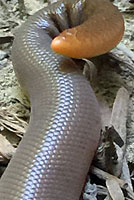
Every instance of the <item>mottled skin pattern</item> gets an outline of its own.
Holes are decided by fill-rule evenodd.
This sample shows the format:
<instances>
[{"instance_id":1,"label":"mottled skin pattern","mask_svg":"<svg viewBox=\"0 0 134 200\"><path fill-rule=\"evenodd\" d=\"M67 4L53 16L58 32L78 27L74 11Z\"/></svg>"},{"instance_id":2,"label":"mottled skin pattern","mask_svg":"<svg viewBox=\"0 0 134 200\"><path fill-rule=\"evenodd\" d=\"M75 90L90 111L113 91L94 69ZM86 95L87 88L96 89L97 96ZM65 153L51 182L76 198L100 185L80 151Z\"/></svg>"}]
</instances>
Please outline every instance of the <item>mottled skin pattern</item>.
<instances>
[{"instance_id":1,"label":"mottled skin pattern","mask_svg":"<svg viewBox=\"0 0 134 200\"><path fill-rule=\"evenodd\" d=\"M79 25L88 18L92 17L94 8L100 5L98 0L67 0L63 2L59 2L41 10L27 20L25 24L21 26L17 33L13 44L12 57L15 72L20 83L28 92L31 103L31 114L29 126L27 131L19 146L15 155L9 164L0 182L0 200L78 200L80 196L89 168L98 144L101 126L99 107L94 94L89 83L84 76L80 74L74 61L67 57L56 54L52 51L50 46L52 39L62 31L73 26ZM107 2L104 0L99 0L102 4ZM112 10L112 5L108 3Z\"/></svg>"}]
</instances>

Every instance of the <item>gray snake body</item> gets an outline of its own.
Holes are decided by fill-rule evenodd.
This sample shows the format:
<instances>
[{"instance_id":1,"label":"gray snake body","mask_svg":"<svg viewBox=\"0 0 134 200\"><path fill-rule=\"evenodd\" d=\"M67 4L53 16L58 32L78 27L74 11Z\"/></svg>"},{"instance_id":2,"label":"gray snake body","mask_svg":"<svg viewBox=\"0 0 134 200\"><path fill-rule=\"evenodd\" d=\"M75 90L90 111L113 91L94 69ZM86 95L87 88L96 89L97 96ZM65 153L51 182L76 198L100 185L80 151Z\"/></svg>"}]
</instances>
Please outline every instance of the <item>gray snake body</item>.
<instances>
[{"instance_id":1,"label":"gray snake body","mask_svg":"<svg viewBox=\"0 0 134 200\"><path fill-rule=\"evenodd\" d=\"M21 84L28 92L31 103L31 115L28 129L7 169L2 178L0 184L0 200L78 200L80 196L89 168L99 141L100 131L101 127L99 107L94 94L89 83L84 76L80 74L74 61L67 57L57 54L51 49L50 45L53 39L62 31L80 24L88 17L87 12L92 11L96 8L98 4L100 5L98 0L93 1L75 0L67 0L63 2L59 2L41 10L28 19L26 23L22 25L17 34L13 46L12 55L14 68L17 76ZM122 20L121 16L114 6L112 8L117 15ZM107 4L105 0L101 1ZM112 6L109 2L108 6Z\"/></svg>"}]
</instances>

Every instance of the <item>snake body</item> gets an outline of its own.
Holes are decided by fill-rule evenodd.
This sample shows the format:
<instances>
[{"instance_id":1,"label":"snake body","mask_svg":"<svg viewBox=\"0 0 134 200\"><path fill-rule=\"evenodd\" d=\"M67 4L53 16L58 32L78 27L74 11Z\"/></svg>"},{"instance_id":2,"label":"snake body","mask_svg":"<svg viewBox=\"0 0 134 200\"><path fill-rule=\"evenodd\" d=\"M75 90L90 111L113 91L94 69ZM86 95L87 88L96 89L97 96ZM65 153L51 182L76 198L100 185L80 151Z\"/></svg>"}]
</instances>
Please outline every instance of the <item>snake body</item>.
<instances>
[{"instance_id":1,"label":"snake body","mask_svg":"<svg viewBox=\"0 0 134 200\"><path fill-rule=\"evenodd\" d=\"M0 200L78 200L81 194L90 165L97 147L100 135L101 124L99 108L97 101L88 81L80 73L74 60L68 57L68 49L64 48L64 52L60 52L66 56L55 53L50 46L60 54L57 44L59 41L59 35L63 40L67 37L58 34L63 31L68 30L67 34L70 40L69 32L71 27L75 27L74 36L71 32L77 48L76 42L85 43L80 39L85 37L89 49L85 49L86 53L85 57L88 57L87 52L89 52L89 57L104 53L112 48L118 43L122 36L123 32L123 19L117 8L106 0L65 0L53 4L39 11L28 19L19 29L17 33L13 44L12 55L13 63L15 72L20 83L28 92L31 103L31 113L30 122L26 133L19 145L17 151L10 162L0 182ZM82 53L87 45L83 46L73 53L76 54L78 51L79 56L71 55L73 57L82 57L78 50L82 48ZM91 45L88 45L88 34L93 36L89 39ZM82 26L84 36L79 32ZM56 43L50 43L58 36ZM69 39L69 43L73 45ZM103 24L99 23L103 21ZM73 52L69 46L71 52Z\"/></svg>"}]
</instances>

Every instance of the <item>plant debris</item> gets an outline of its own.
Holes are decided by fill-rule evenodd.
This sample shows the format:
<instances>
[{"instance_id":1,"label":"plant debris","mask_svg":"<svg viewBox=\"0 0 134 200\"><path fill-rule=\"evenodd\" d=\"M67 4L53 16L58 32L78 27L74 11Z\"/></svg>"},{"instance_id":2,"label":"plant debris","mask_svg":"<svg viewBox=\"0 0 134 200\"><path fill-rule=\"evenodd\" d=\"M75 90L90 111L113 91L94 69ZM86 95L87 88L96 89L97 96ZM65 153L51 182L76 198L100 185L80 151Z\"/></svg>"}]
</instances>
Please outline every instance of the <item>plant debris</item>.
<instances>
[{"instance_id":1,"label":"plant debris","mask_svg":"<svg viewBox=\"0 0 134 200\"><path fill-rule=\"evenodd\" d=\"M98 99L100 105L102 120L102 130L100 143L86 184L82 199L87 200L105 199L106 200L134 200L133 186L134 180L134 99L134 36L133 0L130 4L128 0L119 1L115 0L114 2L119 6L124 16L126 24L126 29L124 37L122 41L115 49L104 55L93 58L89 61L86 60L86 65L84 68L84 75L89 78ZM7 163L15 152L16 148L26 129L28 124L30 112L30 104L28 99L24 92L20 87L15 76L11 60L11 48L16 29L32 14L48 4L43 1L32 0L19 0L7 1L1 0L0 5L0 89L1 93L0 98L0 103L1 107L0 112L0 170L3 166L3 163ZM13 140L7 139L12 136ZM48 5L52 2L49 0Z\"/></svg>"}]
</instances>

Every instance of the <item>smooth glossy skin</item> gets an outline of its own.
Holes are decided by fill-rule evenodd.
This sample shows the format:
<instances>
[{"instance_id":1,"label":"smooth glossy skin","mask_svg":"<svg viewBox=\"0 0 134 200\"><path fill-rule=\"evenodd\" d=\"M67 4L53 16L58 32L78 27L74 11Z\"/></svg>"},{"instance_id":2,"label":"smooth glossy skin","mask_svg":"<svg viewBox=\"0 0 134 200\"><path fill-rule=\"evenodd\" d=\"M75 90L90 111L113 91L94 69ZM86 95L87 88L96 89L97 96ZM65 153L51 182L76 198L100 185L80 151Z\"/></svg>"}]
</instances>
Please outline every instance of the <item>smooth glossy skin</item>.
<instances>
[{"instance_id":1,"label":"smooth glossy skin","mask_svg":"<svg viewBox=\"0 0 134 200\"><path fill-rule=\"evenodd\" d=\"M123 35L124 31L124 22L123 18L121 14L117 9L116 7L106 0L94 0L96 1L83 0L83 3L78 13L80 13L79 18L79 24L75 23L75 24L72 23L70 24L76 27L70 28L65 30L61 33L52 41L51 46L54 51L63 55L72 57L73 58L90 58L107 52L114 48L121 39ZM73 16L73 11L75 10L73 9L77 7L77 3L73 8L68 6L70 10L71 15ZM72 22L76 22L75 20Z\"/></svg>"},{"instance_id":2,"label":"smooth glossy skin","mask_svg":"<svg viewBox=\"0 0 134 200\"><path fill-rule=\"evenodd\" d=\"M27 20L21 27L16 35L12 52L13 63L16 74L22 86L28 91L31 102L31 115L29 127L19 146L15 155L11 161L0 182L0 200L78 200L81 194L89 168L98 144L101 126L99 107L94 94L87 80L79 72L75 63L72 59L57 54L52 51L50 46L53 38L57 36L62 31L68 28L76 26L84 22L86 18L89 22L92 18L94 7L92 9L92 0L67 0L63 2L59 2L41 10ZM104 0L100 0L101 5L98 0L94 0L94 4L96 9L105 4L118 15L121 16L117 10L111 4ZM100 24L94 25L93 33L96 37L95 27L102 29ZM103 18L103 13L100 13L101 16L96 15L96 21L99 17ZM106 27L111 29L112 24ZM103 30L105 36L105 29L103 25ZM111 13L111 18L115 17ZM116 33L116 28L114 25L114 30ZM103 53L103 51L98 53Z\"/></svg>"}]
</instances>

